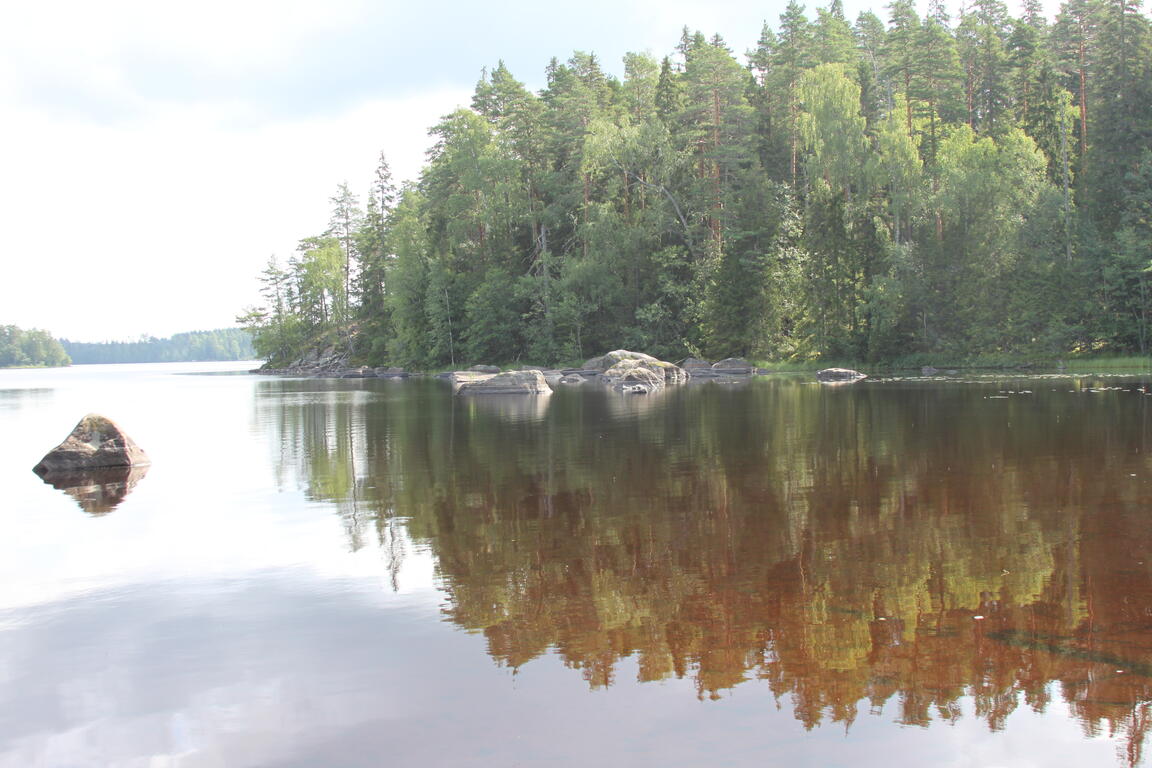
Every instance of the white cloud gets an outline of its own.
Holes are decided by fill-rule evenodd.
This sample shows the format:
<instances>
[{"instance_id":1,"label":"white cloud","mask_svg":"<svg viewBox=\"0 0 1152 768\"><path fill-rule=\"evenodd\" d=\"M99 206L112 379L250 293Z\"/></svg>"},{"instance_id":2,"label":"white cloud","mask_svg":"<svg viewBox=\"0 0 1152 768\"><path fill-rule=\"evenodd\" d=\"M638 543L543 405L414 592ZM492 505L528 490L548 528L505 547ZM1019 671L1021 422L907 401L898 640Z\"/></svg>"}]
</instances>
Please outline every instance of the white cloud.
<instances>
[{"instance_id":1,"label":"white cloud","mask_svg":"<svg viewBox=\"0 0 1152 768\"><path fill-rule=\"evenodd\" d=\"M343 180L363 194L383 150L397 179L415 178L423 161L428 129L442 115L469 99L468 91L439 86L406 96L393 82L353 81L341 98L296 111L327 89L331 72L314 82L299 74L322 64L325 49L317 43L319 61L301 59L325 33L328 46L356 27L367 8L362 0L342 0L321 4L299 0L211 0L183 6L144 0L112 0L100 3L9 3L0 8L0 113L4 114L5 141L1 143L0 230L3 276L0 282L0 323L42 328L75 340L124 339L234 324L234 317L257 298L256 276L270 254L289 256L299 238L320 233L327 224L328 198ZM412 73L396 72L399 82Z\"/></svg>"},{"instance_id":2,"label":"white cloud","mask_svg":"<svg viewBox=\"0 0 1152 768\"><path fill-rule=\"evenodd\" d=\"M299 238L322 232L327 223L328 197L345 180L356 190L366 190L381 150L385 152L398 180L416 176L428 144L427 129L441 115L468 100L468 92L440 91L400 100L369 101L329 117L281 122L254 121L244 104L157 107L129 125L63 122L28 110L16 116L0 154L7 182L0 188L0 210L4 211L5 280L0 286L1 321L42 328L75 339L132 338L144 332L162 336L183 330L231 325L233 317L256 297L255 277L270 253L287 256Z\"/></svg>"},{"instance_id":3,"label":"white cloud","mask_svg":"<svg viewBox=\"0 0 1152 768\"><path fill-rule=\"evenodd\" d=\"M299 44L320 30L352 25L363 8L364 0L330 0L322 4L304 0L203 0L188 4L156 2L152 0L106 0L96 3L80 0L73 2L6 3L0 35L7 56L43 64L58 61L114 62L130 51L162 53L169 56L194 58L201 63L230 69L274 66L279 58L292 54Z\"/></svg>"}]
</instances>

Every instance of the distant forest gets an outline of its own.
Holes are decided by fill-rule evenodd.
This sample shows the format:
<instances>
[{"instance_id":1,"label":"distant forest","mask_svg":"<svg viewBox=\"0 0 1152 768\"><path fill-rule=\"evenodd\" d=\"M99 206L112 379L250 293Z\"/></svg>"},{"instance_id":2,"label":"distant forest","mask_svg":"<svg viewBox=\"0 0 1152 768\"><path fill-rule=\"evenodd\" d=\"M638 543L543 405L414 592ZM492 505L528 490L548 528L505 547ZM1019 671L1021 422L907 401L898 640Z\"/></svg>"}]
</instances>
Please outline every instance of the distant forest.
<instances>
[{"instance_id":1,"label":"distant forest","mask_svg":"<svg viewBox=\"0 0 1152 768\"><path fill-rule=\"evenodd\" d=\"M258 355L283 364L318 344L344 346L363 361L428 367L475 362L575 360L622 346L676 359L686 355L922 362L983 356L1055 356L1094 352L1148 354L1152 236L1152 32L1138 0L1068 0L1050 21L1037 0L1025 0L1018 18L1000 0L974 0L954 17L940 0L929 0L924 16L907 0L847 20L840 0L834 0L810 17L796 1L762 31L757 46L739 58L721 38L685 30L672 55L627 54L621 79L606 72L597 56L581 52L547 65L545 88L532 93L500 62L480 76L470 108L458 109L430 129L435 142L419 180L397 189L382 155L364 206L346 183L332 197L329 229L304 238L289 259L271 259L261 277L263 302L239 319L254 332Z\"/></svg>"},{"instance_id":2,"label":"distant forest","mask_svg":"<svg viewBox=\"0 0 1152 768\"><path fill-rule=\"evenodd\" d=\"M13 325L0 325L0 368L9 367L47 367L68 366L71 361L59 342L48 331L36 329L25 330Z\"/></svg>"},{"instance_id":3,"label":"distant forest","mask_svg":"<svg viewBox=\"0 0 1152 768\"><path fill-rule=\"evenodd\" d=\"M133 342L105 342L91 343L60 340L63 348L75 364L210 361L248 360L255 358L250 332L241 329L219 329L179 333L164 339L148 337Z\"/></svg>"}]
</instances>

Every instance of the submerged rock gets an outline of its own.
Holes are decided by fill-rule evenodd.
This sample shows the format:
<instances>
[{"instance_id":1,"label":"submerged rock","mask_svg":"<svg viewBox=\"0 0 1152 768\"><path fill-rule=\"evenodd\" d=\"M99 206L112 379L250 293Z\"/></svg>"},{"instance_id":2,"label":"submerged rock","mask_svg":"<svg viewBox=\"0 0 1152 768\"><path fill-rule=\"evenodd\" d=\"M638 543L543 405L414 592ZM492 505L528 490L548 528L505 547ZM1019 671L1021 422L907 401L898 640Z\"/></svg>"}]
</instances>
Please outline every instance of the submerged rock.
<instances>
[{"instance_id":1,"label":"submerged rock","mask_svg":"<svg viewBox=\"0 0 1152 768\"><path fill-rule=\"evenodd\" d=\"M70 435L62 443L45 455L32 470L42 476L52 473L78 472L113 467L144 466L150 464L149 457L116 424L106 417L96 414L89 414L80 420Z\"/></svg>"},{"instance_id":2,"label":"submerged rock","mask_svg":"<svg viewBox=\"0 0 1152 768\"><path fill-rule=\"evenodd\" d=\"M499 394L544 395L551 394L551 388L540 370L529 370L525 371L510 371L497 374L485 374L474 372L456 372L451 375L456 394Z\"/></svg>"},{"instance_id":3,"label":"submerged rock","mask_svg":"<svg viewBox=\"0 0 1152 768\"><path fill-rule=\"evenodd\" d=\"M866 374L851 369L837 368L828 368L816 372L816 378L823 383L852 383L867 378Z\"/></svg>"}]
</instances>

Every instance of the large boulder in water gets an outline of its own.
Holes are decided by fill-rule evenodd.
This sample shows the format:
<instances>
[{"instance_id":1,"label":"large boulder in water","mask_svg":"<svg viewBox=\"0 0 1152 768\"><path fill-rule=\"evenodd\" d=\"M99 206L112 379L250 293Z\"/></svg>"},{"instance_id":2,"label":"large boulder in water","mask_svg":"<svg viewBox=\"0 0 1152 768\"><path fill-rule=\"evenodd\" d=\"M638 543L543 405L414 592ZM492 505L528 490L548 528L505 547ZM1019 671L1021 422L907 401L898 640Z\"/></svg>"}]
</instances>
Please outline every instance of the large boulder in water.
<instances>
[{"instance_id":1,"label":"large boulder in water","mask_svg":"<svg viewBox=\"0 0 1152 768\"><path fill-rule=\"evenodd\" d=\"M648 354L621 349L609 352L604 355L590 359L584 363L583 369L604 372L623 360L637 360L652 363L661 363L658 359Z\"/></svg>"},{"instance_id":2,"label":"large boulder in water","mask_svg":"<svg viewBox=\"0 0 1152 768\"><path fill-rule=\"evenodd\" d=\"M474 372L457 372L451 375L456 394L499 394L544 395L551 394L552 390L541 370L509 371L493 375Z\"/></svg>"},{"instance_id":3,"label":"large boulder in water","mask_svg":"<svg viewBox=\"0 0 1152 768\"><path fill-rule=\"evenodd\" d=\"M626 350L614 350L602 356L587 360L581 369L567 369L561 372L564 376L556 383L561 384L575 383L577 377L584 381L594 382L610 386L619 391L630 393L647 393L662 389L665 385L685 383L690 375L682 368L672 363L660 360L648 354Z\"/></svg>"},{"instance_id":4,"label":"large boulder in water","mask_svg":"<svg viewBox=\"0 0 1152 768\"><path fill-rule=\"evenodd\" d=\"M652 358L651 360L637 359L622 359L604 372L604 380L617 391L636 394L646 394L662 389L667 385L684 383L689 376L676 365Z\"/></svg>"},{"instance_id":5,"label":"large boulder in water","mask_svg":"<svg viewBox=\"0 0 1152 768\"><path fill-rule=\"evenodd\" d=\"M851 369L837 368L828 368L816 372L816 377L820 382L827 383L852 383L867 378L866 374Z\"/></svg>"},{"instance_id":6,"label":"large boulder in water","mask_svg":"<svg viewBox=\"0 0 1152 768\"><path fill-rule=\"evenodd\" d=\"M89 414L80 421L65 441L45 455L32 471L42 476L53 473L79 472L114 467L146 466L151 463L145 452L111 420L98 414Z\"/></svg>"}]
</instances>

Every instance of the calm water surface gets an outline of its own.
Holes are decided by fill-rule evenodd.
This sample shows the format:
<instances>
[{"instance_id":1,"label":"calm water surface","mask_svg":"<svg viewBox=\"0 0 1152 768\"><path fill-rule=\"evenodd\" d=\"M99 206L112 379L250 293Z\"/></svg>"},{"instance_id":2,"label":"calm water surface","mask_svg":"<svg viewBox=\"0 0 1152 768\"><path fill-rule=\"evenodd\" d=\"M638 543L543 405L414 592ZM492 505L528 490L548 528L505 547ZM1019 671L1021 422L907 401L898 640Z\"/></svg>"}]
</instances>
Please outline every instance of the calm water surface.
<instances>
[{"instance_id":1,"label":"calm water surface","mask_svg":"<svg viewBox=\"0 0 1152 768\"><path fill-rule=\"evenodd\" d=\"M439 382L293 380L226 373L243 365L80 366L56 371L0 372L0 766L1119 766L1140 764L1152 713L1152 402L1144 380L1116 377L881 381L830 389L801 378L764 378L745 386L696 385L649 398L573 389L545 398L456 398ZM144 476L62 490L44 483L30 468L90 410L115 418L153 458Z\"/></svg>"}]
</instances>

